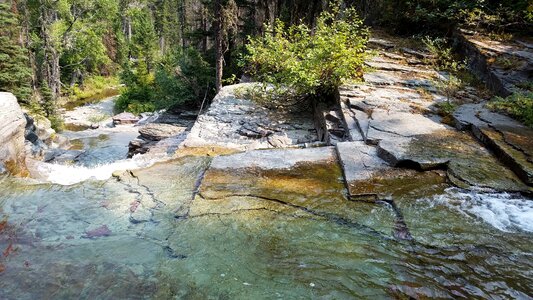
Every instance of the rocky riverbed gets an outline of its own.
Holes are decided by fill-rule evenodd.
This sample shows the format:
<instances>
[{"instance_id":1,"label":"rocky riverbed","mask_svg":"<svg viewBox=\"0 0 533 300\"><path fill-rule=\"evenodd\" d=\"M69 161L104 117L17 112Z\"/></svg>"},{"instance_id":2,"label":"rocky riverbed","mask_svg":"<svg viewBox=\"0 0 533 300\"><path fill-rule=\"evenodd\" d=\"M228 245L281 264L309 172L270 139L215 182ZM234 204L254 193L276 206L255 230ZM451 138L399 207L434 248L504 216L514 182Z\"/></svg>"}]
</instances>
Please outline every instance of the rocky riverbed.
<instances>
[{"instance_id":1,"label":"rocky riverbed","mask_svg":"<svg viewBox=\"0 0 533 300\"><path fill-rule=\"evenodd\" d=\"M342 86L334 104L316 110L278 113L242 96L246 84L225 87L197 120L190 112L137 117L110 114L112 99L67 113L73 129L63 134L71 140L68 149L59 149L48 162L33 160L28 167L39 175L32 179L0 176L0 298L222 298L226 299L287 298L491 298L528 298L531 294L533 214L531 174L531 130L502 115L485 110L483 94L475 88L466 86L460 95L462 104L450 120L438 115L438 104L448 101L435 84L448 78L425 61L429 54L422 49L406 47L403 40L380 35L370 40L376 54L367 63L372 71L365 74L364 81Z\"/></svg>"}]
</instances>

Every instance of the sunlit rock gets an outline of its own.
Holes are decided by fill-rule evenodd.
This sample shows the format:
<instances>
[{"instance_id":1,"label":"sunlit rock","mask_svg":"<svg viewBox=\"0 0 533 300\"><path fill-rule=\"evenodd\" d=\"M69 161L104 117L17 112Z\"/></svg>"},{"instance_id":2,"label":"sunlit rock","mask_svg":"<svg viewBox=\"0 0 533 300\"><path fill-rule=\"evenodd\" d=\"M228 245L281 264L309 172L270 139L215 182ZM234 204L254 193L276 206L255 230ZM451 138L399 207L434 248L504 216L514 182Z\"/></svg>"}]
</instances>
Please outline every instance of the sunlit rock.
<instances>
[{"instance_id":1,"label":"sunlit rock","mask_svg":"<svg viewBox=\"0 0 533 300\"><path fill-rule=\"evenodd\" d=\"M24 140L26 120L15 96L10 93L0 92L0 164L3 164L5 169L14 174L24 174L26 169L25 162L25 151Z\"/></svg>"}]
</instances>

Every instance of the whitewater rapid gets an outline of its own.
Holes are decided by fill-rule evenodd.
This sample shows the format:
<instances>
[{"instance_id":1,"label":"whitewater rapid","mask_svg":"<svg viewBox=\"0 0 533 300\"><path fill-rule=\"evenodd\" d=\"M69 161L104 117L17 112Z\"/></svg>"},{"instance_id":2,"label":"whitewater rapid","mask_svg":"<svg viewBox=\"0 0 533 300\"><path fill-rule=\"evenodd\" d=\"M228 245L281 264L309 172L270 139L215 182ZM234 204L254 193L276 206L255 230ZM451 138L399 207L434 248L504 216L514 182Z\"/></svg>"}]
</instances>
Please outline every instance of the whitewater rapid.
<instances>
[{"instance_id":1,"label":"whitewater rapid","mask_svg":"<svg viewBox=\"0 0 533 300\"><path fill-rule=\"evenodd\" d=\"M135 170L149 167L158 162L164 161L166 157L160 156L153 156L137 155L132 158L120 160L113 162L89 167L77 165L67 165L55 163L41 163L37 165L37 170L41 177L47 182L60 185L71 185L90 180L106 180L112 177L114 172L122 170Z\"/></svg>"},{"instance_id":2,"label":"whitewater rapid","mask_svg":"<svg viewBox=\"0 0 533 300\"><path fill-rule=\"evenodd\" d=\"M468 217L475 218L489 224L493 227L504 232L515 232L520 231L533 232L533 200L527 198L518 194L502 193L490 191L469 191L456 188L448 188L444 194L437 196L430 200L458 211Z\"/></svg>"}]
</instances>

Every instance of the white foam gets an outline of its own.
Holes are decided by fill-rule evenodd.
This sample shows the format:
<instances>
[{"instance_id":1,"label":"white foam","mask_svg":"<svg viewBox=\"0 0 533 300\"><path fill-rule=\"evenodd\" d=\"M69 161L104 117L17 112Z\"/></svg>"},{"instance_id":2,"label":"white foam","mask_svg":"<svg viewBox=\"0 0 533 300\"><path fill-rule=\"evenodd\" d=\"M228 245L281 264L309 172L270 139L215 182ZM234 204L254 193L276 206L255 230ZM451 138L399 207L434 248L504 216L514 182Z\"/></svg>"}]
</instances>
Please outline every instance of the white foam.
<instances>
[{"instance_id":1,"label":"white foam","mask_svg":"<svg viewBox=\"0 0 533 300\"><path fill-rule=\"evenodd\" d=\"M480 219L498 229L505 232L522 231L533 232L533 201L517 194L499 193L494 192L466 191L455 188L451 188L446 191L446 194L438 196L435 200L461 212L469 216Z\"/></svg>"},{"instance_id":2,"label":"white foam","mask_svg":"<svg viewBox=\"0 0 533 300\"><path fill-rule=\"evenodd\" d=\"M91 179L100 180L105 180L110 178L115 171L122 170L134 170L148 167L157 162L164 160L164 158L152 156L148 157L141 155L137 155L130 159L120 160L112 163L99 165L92 167L87 167L75 165L68 165L44 163L38 165L38 172L47 181L55 184L64 185L71 185Z\"/></svg>"}]
</instances>

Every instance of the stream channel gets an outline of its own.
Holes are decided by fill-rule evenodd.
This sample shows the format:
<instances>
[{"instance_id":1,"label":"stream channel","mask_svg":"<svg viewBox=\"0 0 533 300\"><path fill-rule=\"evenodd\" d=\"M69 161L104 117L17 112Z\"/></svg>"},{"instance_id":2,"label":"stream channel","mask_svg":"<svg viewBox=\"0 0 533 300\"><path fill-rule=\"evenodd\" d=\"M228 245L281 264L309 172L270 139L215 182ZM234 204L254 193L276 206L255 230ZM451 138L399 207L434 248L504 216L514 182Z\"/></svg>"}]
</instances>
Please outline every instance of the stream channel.
<instances>
[{"instance_id":1,"label":"stream channel","mask_svg":"<svg viewBox=\"0 0 533 300\"><path fill-rule=\"evenodd\" d=\"M383 299L396 298L460 298L531 299L533 292L533 202L521 195L480 191L464 191L445 184L413 190L395 197L396 211L386 203L352 202L348 204L350 220L317 216L295 208L280 210L258 209L237 209L223 213L214 212L192 215L187 213L194 204L195 189L211 158L204 156L167 157L143 155L126 160L128 142L137 136L137 129L131 125L65 132L77 149L87 150L75 164L43 164L39 166L43 181L6 177L0 178L0 299L153 299L340 299L363 298ZM395 215L399 210L410 231L413 241L396 240L393 234ZM111 176L116 170L137 170L126 176ZM340 189L339 198L347 193ZM312 201L330 201L326 198Z\"/></svg>"}]
</instances>

